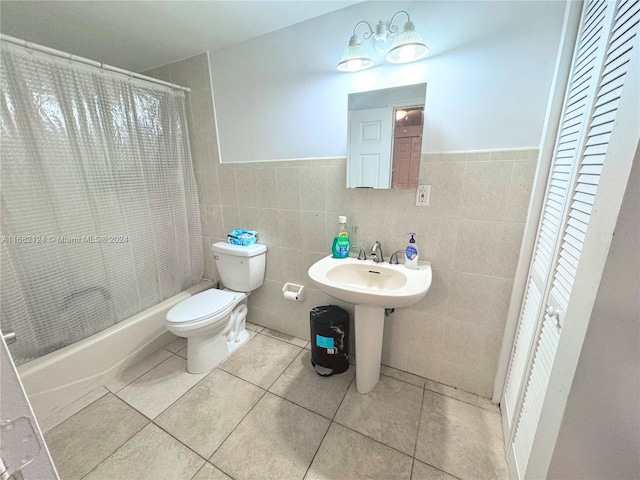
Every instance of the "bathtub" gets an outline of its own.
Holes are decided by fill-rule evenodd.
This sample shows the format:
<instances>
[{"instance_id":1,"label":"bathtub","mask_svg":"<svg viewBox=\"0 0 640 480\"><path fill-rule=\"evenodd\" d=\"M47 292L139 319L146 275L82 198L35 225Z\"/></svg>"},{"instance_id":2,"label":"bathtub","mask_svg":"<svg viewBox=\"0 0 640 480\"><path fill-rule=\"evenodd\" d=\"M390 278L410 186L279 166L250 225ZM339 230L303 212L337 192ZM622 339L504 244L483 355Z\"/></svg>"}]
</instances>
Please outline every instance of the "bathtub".
<instances>
[{"instance_id":1,"label":"bathtub","mask_svg":"<svg viewBox=\"0 0 640 480\"><path fill-rule=\"evenodd\" d=\"M164 326L165 316L169 309L181 301L213 286L211 282L204 280L192 287L134 316L90 337L17 367L19 374L35 413L39 419L45 419L97 387L102 385L132 364L137 362L176 339Z\"/></svg>"}]
</instances>

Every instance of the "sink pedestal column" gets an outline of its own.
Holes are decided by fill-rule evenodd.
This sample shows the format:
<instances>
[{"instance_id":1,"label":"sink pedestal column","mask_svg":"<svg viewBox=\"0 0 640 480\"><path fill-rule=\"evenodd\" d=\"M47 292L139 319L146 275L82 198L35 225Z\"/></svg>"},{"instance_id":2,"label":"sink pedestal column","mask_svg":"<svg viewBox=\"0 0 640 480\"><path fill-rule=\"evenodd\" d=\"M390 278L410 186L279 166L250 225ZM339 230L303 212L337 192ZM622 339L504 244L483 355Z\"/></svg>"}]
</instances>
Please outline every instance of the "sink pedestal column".
<instances>
[{"instance_id":1,"label":"sink pedestal column","mask_svg":"<svg viewBox=\"0 0 640 480\"><path fill-rule=\"evenodd\" d=\"M381 358L383 333L384 331L384 308L361 305L354 305L354 312L355 343L356 355L356 385L357 391L361 394L366 394L379 382Z\"/></svg>"}]
</instances>

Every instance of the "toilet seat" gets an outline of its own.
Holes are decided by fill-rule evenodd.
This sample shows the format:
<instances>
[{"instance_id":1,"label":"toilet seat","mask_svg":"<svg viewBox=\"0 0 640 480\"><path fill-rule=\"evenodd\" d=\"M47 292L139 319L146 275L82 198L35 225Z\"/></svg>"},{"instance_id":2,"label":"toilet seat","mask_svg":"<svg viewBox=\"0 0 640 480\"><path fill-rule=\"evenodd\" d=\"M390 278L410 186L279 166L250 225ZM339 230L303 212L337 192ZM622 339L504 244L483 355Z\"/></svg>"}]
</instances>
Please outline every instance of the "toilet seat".
<instances>
[{"instance_id":1,"label":"toilet seat","mask_svg":"<svg viewBox=\"0 0 640 480\"><path fill-rule=\"evenodd\" d=\"M190 324L197 324L215 317L223 318L231 311L236 303L236 295L230 292L216 289L209 289L195 295L181 302L172 308L166 315L166 319L170 324L186 326Z\"/></svg>"}]
</instances>

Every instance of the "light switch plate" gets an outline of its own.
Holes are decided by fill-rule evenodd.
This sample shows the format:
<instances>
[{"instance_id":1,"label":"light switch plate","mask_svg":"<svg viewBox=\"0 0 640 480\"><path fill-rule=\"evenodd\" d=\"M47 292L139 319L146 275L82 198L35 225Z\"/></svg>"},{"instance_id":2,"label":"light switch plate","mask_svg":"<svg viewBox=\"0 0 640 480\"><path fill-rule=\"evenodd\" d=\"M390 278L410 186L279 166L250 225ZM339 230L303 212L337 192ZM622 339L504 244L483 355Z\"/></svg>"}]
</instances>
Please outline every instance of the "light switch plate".
<instances>
[{"instance_id":1,"label":"light switch plate","mask_svg":"<svg viewBox=\"0 0 640 480\"><path fill-rule=\"evenodd\" d=\"M424 207L429 205L430 191L431 185L419 185L417 189L416 198L416 206Z\"/></svg>"}]
</instances>

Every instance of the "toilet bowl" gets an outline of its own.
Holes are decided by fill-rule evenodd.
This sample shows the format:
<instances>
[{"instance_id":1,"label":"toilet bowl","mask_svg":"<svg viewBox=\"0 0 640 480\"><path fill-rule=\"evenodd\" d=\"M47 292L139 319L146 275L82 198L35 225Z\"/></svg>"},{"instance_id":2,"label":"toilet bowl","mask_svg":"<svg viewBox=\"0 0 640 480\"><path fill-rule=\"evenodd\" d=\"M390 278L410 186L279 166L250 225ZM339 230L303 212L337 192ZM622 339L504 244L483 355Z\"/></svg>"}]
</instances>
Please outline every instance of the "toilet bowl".
<instances>
[{"instance_id":1,"label":"toilet bowl","mask_svg":"<svg viewBox=\"0 0 640 480\"><path fill-rule=\"evenodd\" d=\"M206 290L179 303L167 313L165 323L167 329L177 336L187 338L187 370L191 373L200 373L210 370L222 362L239 347L248 341L250 337L245 328L247 311L247 299L250 292L263 285L266 260L266 246L258 244L247 246L238 246L219 242L211 246L223 285L233 288Z\"/></svg>"}]
</instances>

